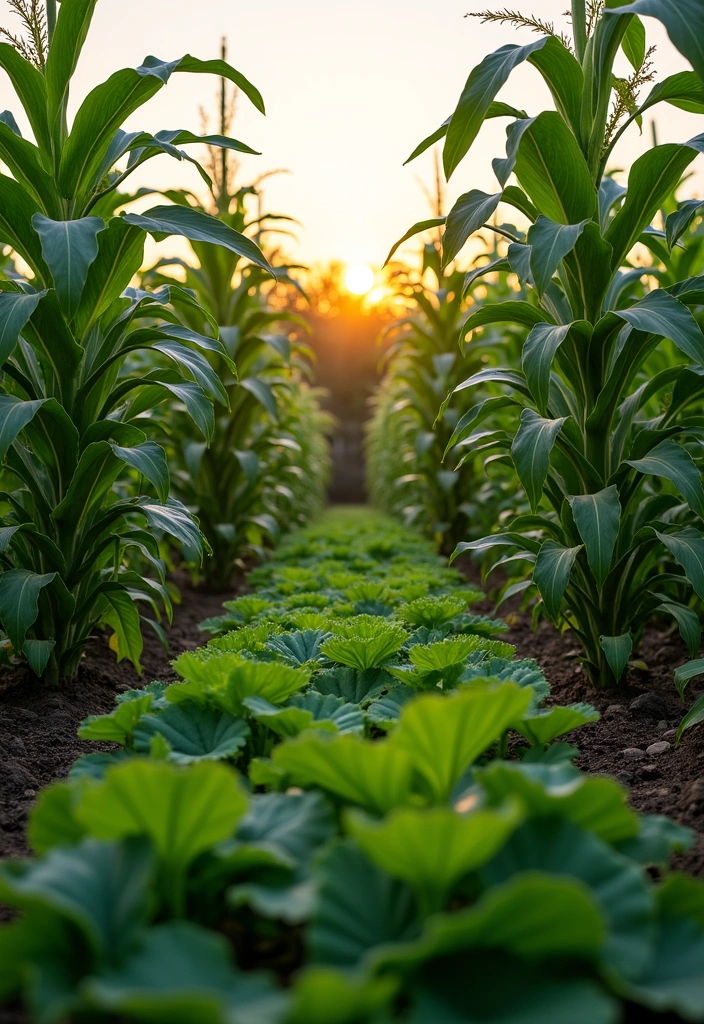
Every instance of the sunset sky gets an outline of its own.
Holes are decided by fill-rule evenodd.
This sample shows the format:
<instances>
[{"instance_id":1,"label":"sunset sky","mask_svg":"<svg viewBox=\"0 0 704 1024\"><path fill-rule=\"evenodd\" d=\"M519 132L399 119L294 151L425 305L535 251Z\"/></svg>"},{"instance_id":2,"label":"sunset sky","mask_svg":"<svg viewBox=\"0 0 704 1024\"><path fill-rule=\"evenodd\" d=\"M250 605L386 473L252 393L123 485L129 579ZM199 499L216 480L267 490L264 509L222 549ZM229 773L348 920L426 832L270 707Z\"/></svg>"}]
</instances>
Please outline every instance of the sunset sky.
<instances>
[{"instance_id":1,"label":"sunset sky","mask_svg":"<svg viewBox=\"0 0 704 1024\"><path fill-rule=\"evenodd\" d=\"M309 262L339 259L349 264L381 264L393 240L430 211L416 177L432 182L432 159L429 153L407 169L401 165L419 140L439 125L452 111L471 68L487 53L508 41L525 42L532 38L528 32L483 25L462 15L485 5L474 0L276 0L258 3L222 0L101 0L76 80L73 104L93 85L119 67L139 64L148 53L170 60L188 51L202 58L217 56L221 34L229 37L230 61L262 90L269 115L264 119L243 99L234 134L264 154L243 159L242 184L269 168L287 167L292 173L267 184L267 206L301 220L300 246L295 255ZM217 81L205 76L173 76L170 85L127 125L133 128L200 128L198 106L213 105ZM473 187L495 189L490 158L503 154L506 121L495 121L484 128L478 142L450 183L449 201ZM545 94L536 70L526 65L515 74L501 96L535 114ZM661 141L683 141L704 129L701 119L664 106L656 110ZM200 186L194 169L163 158L145 168L139 183ZM683 67L659 25L648 18L649 41L657 43L660 78ZM561 22L567 0L535 0L532 9L542 17ZM642 138L632 128L620 152L627 161L643 151L649 141L649 124ZM6 78L0 80L0 106L18 109ZM700 176L693 189L701 193Z\"/></svg>"}]
</instances>

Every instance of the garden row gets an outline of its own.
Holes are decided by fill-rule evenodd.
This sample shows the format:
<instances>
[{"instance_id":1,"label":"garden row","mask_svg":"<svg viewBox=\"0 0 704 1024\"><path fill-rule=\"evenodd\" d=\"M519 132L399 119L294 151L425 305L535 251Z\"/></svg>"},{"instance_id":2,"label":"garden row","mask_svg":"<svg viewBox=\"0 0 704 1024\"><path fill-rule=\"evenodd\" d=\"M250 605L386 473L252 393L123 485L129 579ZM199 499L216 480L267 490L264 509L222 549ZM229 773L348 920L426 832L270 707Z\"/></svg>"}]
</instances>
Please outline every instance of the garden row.
<instances>
[{"instance_id":1,"label":"garden row","mask_svg":"<svg viewBox=\"0 0 704 1024\"><path fill-rule=\"evenodd\" d=\"M701 202L686 186L689 171L704 145L701 134L683 143L653 144L625 173L617 144L663 102L696 115L704 114L704 64L696 41L704 31L704 4L698 0L571 4L571 34L518 12L483 13L484 20L529 29L541 37L522 46L509 41L473 68L453 115L414 151L413 159L439 140L448 179L471 150L487 119L508 118L506 153L495 153L496 192L467 191L448 214L419 222L406 236L435 230L441 238L426 245L418 272L395 268L393 275L408 303L408 316L396 325L369 435L369 484L378 504L440 540L448 554L468 552L480 561L502 598L520 597L533 614L569 628L583 655L583 666L594 686L611 686L621 681L649 622L675 623L692 658L699 654L704 593L704 496L700 431L704 389L704 233ZM530 64L552 94L550 109L525 111L495 98L517 67ZM674 45L693 66L654 83L656 59L645 30L660 19ZM704 667L697 659L675 677L680 694ZM468 241L477 254L465 273L456 261ZM687 727L704 718L704 697L684 722Z\"/></svg>"},{"instance_id":2,"label":"garden row","mask_svg":"<svg viewBox=\"0 0 704 1024\"><path fill-rule=\"evenodd\" d=\"M262 212L255 186L237 186L233 156L255 151L229 136L227 88L235 87L263 112L263 100L255 87L224 60L201 61L190 56L166 63L149 56L140 68L118 70L84 98L69 128L67 113L71 83L96 6L95 0L49 0L45 14L41 4L22 5L28 38L0 44L0 67L9 77L35 141L24 138L12 112L0 113L0 159L11 174L0 174L0 665L28 667L48 685L74 677L89 638L101 627L113 630L112 649L139 668L144 625L165 639L162 622L171 618L173 591L165 578L175 559L212 584L227 586L245 556L258 555L285 529L303 522L322 505L327 473L327 420L309 383L308 349L297 338L306 325L285 310L284 293L298 287L272 245L272 231L287 218ZM199 136L190 131L126 132L120 126L177 73L217 75L222 81L222 134ZM204 201L188 190L129 189L133 172L163 155L192 163L208 190ZM143 270L148 235L158 240L180 235L190 245L187 259L163 259ZM153 194L169 200L143 212L125 212L137 199ZM198 144L209 170L182 148Z\"/></svg>"},{"instance_id":3,"label":"garden row","mask_svg":"<svg viewBox=\"0 0 704 1024\"><path fill-rule=\"evenodd\" d=\"M112 713L84 721L80 736L120 744L114 750L80 757L67 778L40 794L28 833L37 857L0 866L0 900L20 911L17 919L0 930L0 995L5 1003L21 997L36 1022L113 1019L188 1024L362 1024L394 1020L427 1024L476 1021L607 1024L629 1012L672 1011L689 1021L704 1020L704 884L666 869L670 854L686 847L691 836L666 818L638 817L615 780L581 774L571 763L577 751L559 737L596 717L590 706L546 707L550 689L535 662L515 660L500 623L467 610L479 595L414 533L373 512L331 512L316 526L285 540L274 559L251 574L254 591L227 604L225 614L204 624L214 639L174 662L181 681L124 692Z\"/></svg>"}]
</instances>

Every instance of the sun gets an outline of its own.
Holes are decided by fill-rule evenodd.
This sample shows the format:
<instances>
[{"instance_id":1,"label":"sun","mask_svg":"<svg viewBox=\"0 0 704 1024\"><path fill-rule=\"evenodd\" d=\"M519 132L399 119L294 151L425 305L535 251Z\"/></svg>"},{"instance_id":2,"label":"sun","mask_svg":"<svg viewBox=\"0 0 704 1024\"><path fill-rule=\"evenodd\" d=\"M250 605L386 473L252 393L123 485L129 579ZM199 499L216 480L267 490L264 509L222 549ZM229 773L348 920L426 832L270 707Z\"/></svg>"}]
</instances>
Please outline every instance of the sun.
<instances>
[{"instance_id":1,"label":"sun","mask_svg":"<svg viewBox=\"0 0 704 1024\"><path fill-rule=\"evenodd\" d=\"M367 295L374 286L376 280L376 276L374 270L368 266L361 265L348 267L345 274L345 284L348 291L352 294L358 296L362 296Z\"/></svg>"}]
</instances>

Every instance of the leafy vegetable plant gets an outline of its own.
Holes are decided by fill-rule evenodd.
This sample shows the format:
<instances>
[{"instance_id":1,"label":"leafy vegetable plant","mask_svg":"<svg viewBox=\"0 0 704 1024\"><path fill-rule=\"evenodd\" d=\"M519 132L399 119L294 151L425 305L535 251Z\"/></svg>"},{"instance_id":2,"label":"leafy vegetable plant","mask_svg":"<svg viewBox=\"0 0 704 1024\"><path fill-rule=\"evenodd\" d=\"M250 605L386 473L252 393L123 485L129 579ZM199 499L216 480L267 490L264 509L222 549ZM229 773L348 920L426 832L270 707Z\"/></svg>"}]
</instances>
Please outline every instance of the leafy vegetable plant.
<instances>
[{"instance_id":1,"label":"leafy vegetable plant","mask_svg":"<svg viewBox=\"0 0 704 1024\"><path fill-rule=\"evenodd\" d=\"M9 43L0 42L0 65L10 78L35 140L24 139L11 113L0 116L0 158L12 174L0 175L0 242L10 246L24 272L0 280L0 371L0 458L4 467L0 502L0 623L7 644L50 684L75 674L86 642L100 621L113 627L117 653L138 665L142 646L139 605L159 614L159 604L169 605L156 538L166 532L195 553L203 548L194 516L171 496L165 450L153 440L152 412L161 403L179 401L206 444L214 431L213 401L227 406L227 392L205 354L214 353L233 369L213 319L176 283L151 293L129 287L142 261L145 236L182 235L196 243L213 243L268 270L268 263L250 238L203 212L174 205L159 205L142 214L114 215L124 201L123 184L137 167L160 155L190 159L180 147L203 140L188 131L126 132L119 126L178 73L217 74L234 82L263 111L261 95L241 74L222 61L202 61L189 56L168 63L149 56L139 68L118 71L84 98L70 127L67 114L71 81L95 10L95 0L63 0L47 4L48 45L25 57ZM178 305L196 309L209 331L193 330L174 310ZM243 143L216 135L204 141L221 148L252 153ZM153 570L153 579L129 568L130 548ZM30 22L41 34L41 8L33 5ZM152 362L143 374L136 359L146 352Z\"/></svg>"},{"instance_id":2,"label":"leafy vegetable plant","mask_svg":"<svg viewBox=\"0 0 704 1024\"><path fill-rule=\"evenodd\" d=\"M700 645L700 624L688 603L691 591L704 598L702 573L704 494L698 465L696 404L701 400L704 338L694 312L703 302L701 278L695 277L650 290L631 254L638 244L659 250L674 246L697 214L697 204L685 203L658 228L652 226L660 208L704 145L701 135L681 144L656 145L632 165L625 187L605 171L625 129L662 101L696 112L704 111L701 53L693 41L704 26L704 5L688 3L685 31L681 5L665 2L607 0L603 5L572 4L572 41L551 33L525 45L508 43L484 59L471 73L453 116L416 151L444 137L443 164L449 177L470 150L486 118L509 115L506 156L492 162L500 190L491 195L473 189L461 198L446 219L445 257L448 261L503 202L519 211L530 225L526 234L517 233L503 258L484 269L516 274L531 297L484 305L469 317L462 331L463 340L492 324L516 324L528 329L519 369L483 369L454 389L461 394L492 382L501 386L502 398L476 403L459 421L450 442L464 458L480 448L512 461L532 509L487 538L459 545L457 550L509 552L533 565L532 579L552 620L565 619L583 645L585 667L593 683L604 686L620 679L646 620L656 613L673 617L693 654ZM653 75L641 14L659 18L694 70L673 74L638 99L638 91ZM515 68L526 61L538 71L551 92L554 108L530 116L494 99ZM514 409L514 423L491 426L496 401ZM653 353L664 346L673 353L668 366L654 369ZM628 79L616 77L615 62L621 52L633 68Z\"/></svg>"},{"instance_id":3,"label":"leafy vegetable plant","mask_svg":"<svg viewBox=\"0 0 704 1024\"><path fill-rule=\"evenodd\" d=\"M270 608L285 603L289 586L309 587L316 576L334 608L341 594L331 583L393 601L388 581L422 573L432 591L457 586L426 544L391 521L371 514L344 512L286 540L277 558L253 573L270 611L175 662L183 681L124 693L113 714L83 724L83 735L118 740L124 749L88 754L39 798L28 832L36 857L0 864L0 898L20 913L0 930L0 1001L24 1000L38 1018L113 1016L125 1020L331 1024L373 1024L377 1021L517 1021L529 1011L540 1021L609 1024L629 1012L671 1013L687 1020L704 1020L700 973L704 947L703 884L667 870L668 857L691 843L691 833L662 817L638 817L614 779L583 775L569 763L576 752L551 740L595 716L587 706L542 708L549 689L538 667L498 651L483 637L455 631L463 616L434 631L423 625L409 634L387 614L328 617L339 638L403 634L406 642L378 668L335 667L325 654L322 629L283 633ZM404 665L423 671L464 669L421 694L400 684L391 670ZM529 741L520 759L504 760L505 737L514 730ZM377 576L386 580L387 591L368 591Z\"/></svg>"}]
</instances>

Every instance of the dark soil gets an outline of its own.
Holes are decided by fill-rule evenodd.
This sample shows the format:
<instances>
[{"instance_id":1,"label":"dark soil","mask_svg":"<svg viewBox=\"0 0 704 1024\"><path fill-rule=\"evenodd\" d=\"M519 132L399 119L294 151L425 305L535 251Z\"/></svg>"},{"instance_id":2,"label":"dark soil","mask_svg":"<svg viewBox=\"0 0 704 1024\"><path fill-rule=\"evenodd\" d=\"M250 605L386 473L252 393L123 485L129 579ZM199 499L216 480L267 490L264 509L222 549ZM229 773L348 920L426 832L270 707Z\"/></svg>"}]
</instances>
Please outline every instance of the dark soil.
<instances>
[{"instance_id":1,"label":"dark soil","mask_svg":"<svg viewBox=\"0 0 704 1024\"><path fill-rule=\"evenodd\" d=\"M674 866L704 879L704 729L697 726L686 733L676 748L673 734L685 712L699 695L696 679L689 687L685 704L680 700L673 682L673 670L688 660L688 652L677 632L661 632L654 628L647 632L634 660L643 661L644 669L629 669L619 687L605 691L594 690L578 662L578 648L569 632L561 636L549 623L543 621L533 633L529 615L513 612L507 616L510 626L506 639L517 646L519 656L533 658L539 662L552 688L551 702L562 704L583 701L593 704L601 713L601 720L574 732L566 738L580 748L581 755L575 764L585 771L612 774L630 790L632 806L645 814L665 814L695 831L696 839L690 851L677 859ZM670 743L670 748L661 754L647 754L647 747L664 740Z\"/></svg>"},{"instance_id":2,"label":"dark soil","mask_svg":"<svg viewBox=\"0 0 704 1024\"><path fill-rule=\"evenodd\" d=\"M198 630L198 624L207 617L220 614L222 602L233 596L233 588L222 594L193 589L187 579L177 579L183 599L175 608L173 625L169 631L170 651L166 652L157 636L151 630L144 635L143 674L141 678L129 662L117 663L105 637L96 638L87 649L76 680L53 690L46 689L33 677L0 669L0 857L21 856L28 852L25 835L28 814L39 790L67 774L74 761L83 754L108 746L78 740L77 726L84 717L111 711L117 693L156 679L170 681L176 677L169 663L182 652L202 645L208 637Z\"/></svg>"}]
</instances>

